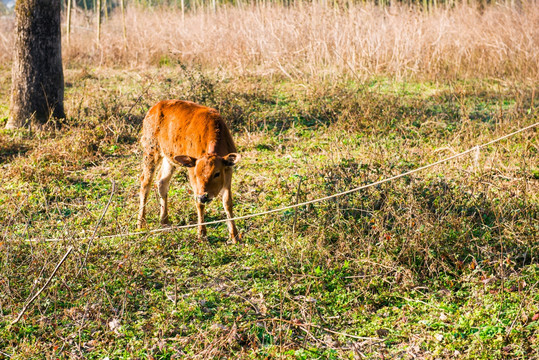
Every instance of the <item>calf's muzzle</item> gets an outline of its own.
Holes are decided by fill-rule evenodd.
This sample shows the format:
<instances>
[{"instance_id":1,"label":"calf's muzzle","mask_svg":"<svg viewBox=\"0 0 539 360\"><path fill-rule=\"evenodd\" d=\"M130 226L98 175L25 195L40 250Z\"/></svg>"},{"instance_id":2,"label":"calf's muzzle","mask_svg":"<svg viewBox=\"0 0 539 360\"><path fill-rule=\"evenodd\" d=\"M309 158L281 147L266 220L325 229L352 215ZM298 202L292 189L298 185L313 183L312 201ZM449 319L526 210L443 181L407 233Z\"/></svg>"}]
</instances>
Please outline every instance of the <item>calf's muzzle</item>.
<instances>
[{"instance_id":1,"label":"calf's muzzle","mask_svg":"<svg viewBox=\"0 0 539 360\"><path fill-rule=\"evenodd\" d=\"M207 203L211 201L211 198L207 195L209 194L205 193L201 195L196 195L196 200L201 203L203 204Z\"/></svg>"}]
</instances>

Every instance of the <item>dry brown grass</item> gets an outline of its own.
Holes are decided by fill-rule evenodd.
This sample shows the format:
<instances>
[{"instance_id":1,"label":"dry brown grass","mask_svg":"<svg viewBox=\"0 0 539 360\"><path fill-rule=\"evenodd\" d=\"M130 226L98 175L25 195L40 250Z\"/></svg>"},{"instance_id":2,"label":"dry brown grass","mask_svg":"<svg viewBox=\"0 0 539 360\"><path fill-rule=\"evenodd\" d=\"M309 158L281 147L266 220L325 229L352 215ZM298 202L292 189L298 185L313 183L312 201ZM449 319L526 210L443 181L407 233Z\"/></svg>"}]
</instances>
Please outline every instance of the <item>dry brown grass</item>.
<instances>
[{"instance_id":1,"label":"dry brown grass","mask_svg":"<svg viewBox=\"0 0 539 360\"><path fill-rule=\"evenodd\" d=\"M452 9L439 9L428 14L408 6L395 6L384 8L368 5L355 5L348 9L338 9L323 7L318 4L305 4L295 7L270 6L241 8L223 7L215 13L204 11L189 14L182 20L181 12L171 8L143 9L132 7L127 10L127 45L123 38L120 12L116 12L104 23L101 46L96 46L94 20L91 14L75 13L70 45L64 40L64 59L71 64L139 66L177 60L225 70L233 74L257 73L262 74L280 73L292 77L347 73L364 78L379 75L436 79L440 78L487 77L533 79L538 77L539 49L539 8L531 2L519 11L504 5L492 5L483 10L471 5L460 5ZM13 32L8 20L0 26L0 60L7 61L11 52Z\"/></svg>"}]
</instances>

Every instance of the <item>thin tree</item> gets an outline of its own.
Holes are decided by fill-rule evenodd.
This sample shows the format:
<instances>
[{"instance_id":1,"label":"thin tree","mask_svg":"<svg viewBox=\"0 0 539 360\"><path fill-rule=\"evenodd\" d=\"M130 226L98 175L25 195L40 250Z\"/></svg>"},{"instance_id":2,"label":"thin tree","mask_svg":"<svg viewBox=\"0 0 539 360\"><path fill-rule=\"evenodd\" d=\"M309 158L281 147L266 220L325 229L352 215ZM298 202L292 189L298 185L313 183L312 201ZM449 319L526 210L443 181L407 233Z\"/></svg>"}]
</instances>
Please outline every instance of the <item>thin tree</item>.
<instances>
[{"instance_id":1,"label":"thin tree","mask_svg":"<svg viewBox=\"0 0 539 360\"><path fill-rule=\"evenodd\" d=\"M66 28L67 42L69 45L70 41L71 23L71 16L72 4L72 0L67 0L67 5L66 24Z\"/></svg>"},{"instance_id":2,"label":"thin tree","mask_svg":"<svg viewBox=\"0 0 539 360\"><path fill-rule=\"evenodd\" d=\"M16 18L15 33L15 47L13 57L11 98L10 107L10 117L7 123L6 128L18 128L35 124L40 126L46 123L52 118L60 119L65 118L63 102L64 98L64 81L61 51L61 0L17 0L15 10Z\"/></svg>"},{"instance_id":3,"label":"thin tree","mask_svg":"<svg viewBox=\"0 0 539 360\"><path fill-rule=\"evenodd\" d=\"M125 13L124 0L120 0L121 13L122 17L122 25L124 44L124 45L127 50L127 43L126 28Z\"/></svg>"},{"instance_id":4,"label":"thin tree","mask_svg":"<svg viewBox=\"0 0 539 360\"><path fill-rule=\"evenodd\" d=\"M97 5L96 3L97 9L96 8L97 17L97 21L96 19L97 25L96 32L97 40L97 44L100 45L101 27L101 0L97 0Z\"/></svg>"},{"instance_id":5,"label":"thin tree","mask_svg":"<svg viewBox=\"0 0 539 360\"><path fill-rule=\"evenodd\" d=\"M181 4L182 18L182 23L186 22L185 21L185 0L181 0Z\"/></svg>"}]
</instances>

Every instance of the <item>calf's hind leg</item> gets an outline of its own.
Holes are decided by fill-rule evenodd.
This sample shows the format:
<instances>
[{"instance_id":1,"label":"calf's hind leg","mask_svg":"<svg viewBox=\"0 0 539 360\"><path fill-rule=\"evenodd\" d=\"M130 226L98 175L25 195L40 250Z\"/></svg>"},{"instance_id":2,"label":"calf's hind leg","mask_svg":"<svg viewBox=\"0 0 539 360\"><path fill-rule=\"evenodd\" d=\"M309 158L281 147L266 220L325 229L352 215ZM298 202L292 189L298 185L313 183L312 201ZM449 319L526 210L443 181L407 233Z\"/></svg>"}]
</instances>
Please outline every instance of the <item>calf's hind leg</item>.
<instances>
[{"instance_id":1,"label":"calf's hind leg","mask_svg":"<svg viewBox=\"0 0 539 360\"><path fill-rule=\"evenodd\" d=\"M170 181L174 172L174 166L165 158L162 162L161 169L159 173L158 190L160 198L160 223L164 225L170 224L168 214L168 193L169 189Z\"/></svg>"},{"instance_id":2,"label":"calf's hind leg","mask_svg":"<svg viewBox=\"0 0 539 360\"><path fill-rule=\"evenodd\" d=\"M151 187L152 182L156 167L159 161L159 157L148 153L143 153L142 173L140 179L141 180L140 195L140 204L137 224L138 228L142 228L146 226L146 218L145 209L147 200Z\"/></svg>"}]
</instances>

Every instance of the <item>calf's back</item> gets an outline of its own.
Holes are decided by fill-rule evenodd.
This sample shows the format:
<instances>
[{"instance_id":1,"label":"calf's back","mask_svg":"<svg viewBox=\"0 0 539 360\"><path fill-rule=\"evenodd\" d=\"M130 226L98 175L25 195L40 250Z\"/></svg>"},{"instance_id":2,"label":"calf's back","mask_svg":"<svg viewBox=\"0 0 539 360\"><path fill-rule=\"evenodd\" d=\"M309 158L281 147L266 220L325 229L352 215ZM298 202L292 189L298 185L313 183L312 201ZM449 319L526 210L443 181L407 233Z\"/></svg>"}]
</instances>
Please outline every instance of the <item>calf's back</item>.
<instances>
[{"instance_id":1,"label":"calf's back","mask_svg":"<svg viewBox=\"0 0 539 360\"><path fill-rule=\"evenodd\" d=\"M206 154L211 153L221 156L236 152L236 148L231 135L224 121L216 110L187 101L175 100L169 100L160 102L151 108L144 120L142 142L143 147L151 150L158 151L171 162L180 165L174 158L180 154L198 158Z\"/></svg>"}]
</instances>

